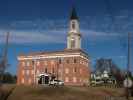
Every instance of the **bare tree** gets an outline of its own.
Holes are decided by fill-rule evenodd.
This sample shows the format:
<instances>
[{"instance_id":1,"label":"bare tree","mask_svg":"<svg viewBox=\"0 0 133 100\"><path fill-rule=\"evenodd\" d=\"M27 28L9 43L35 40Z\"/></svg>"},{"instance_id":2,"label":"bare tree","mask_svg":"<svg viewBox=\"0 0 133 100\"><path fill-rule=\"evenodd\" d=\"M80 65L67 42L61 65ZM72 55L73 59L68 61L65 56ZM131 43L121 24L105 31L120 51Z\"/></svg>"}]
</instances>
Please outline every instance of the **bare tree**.
<instances>
[{"instance_id":1,"label":"bare tree","mask_svg":"<svg viewBox=\"0 0 133 100\"><path fill-rule=\"evenodd\" d=\"M4 73L8 65L7 61L8 63L7 58L8 46L9 32L6 34L6 42L4 50L2 54L2 57L0 59L0 86L2 86L3 76Z\"/></svg>"},{"instance_id":2,"label":"bare tree","mask_svg":"<svg viewBox=\"0 0 133 100\"><path fill-rule=\"evenodd\" d=\"M95 69L95 73L102 73L106 70L110 75L116 79L117 83L117 84L121 86L123 82L125 76L124 73L122 73L121 69L111 60L113 59L107 59L101 58L96 61Z\"/></svg>"}]
</instances>

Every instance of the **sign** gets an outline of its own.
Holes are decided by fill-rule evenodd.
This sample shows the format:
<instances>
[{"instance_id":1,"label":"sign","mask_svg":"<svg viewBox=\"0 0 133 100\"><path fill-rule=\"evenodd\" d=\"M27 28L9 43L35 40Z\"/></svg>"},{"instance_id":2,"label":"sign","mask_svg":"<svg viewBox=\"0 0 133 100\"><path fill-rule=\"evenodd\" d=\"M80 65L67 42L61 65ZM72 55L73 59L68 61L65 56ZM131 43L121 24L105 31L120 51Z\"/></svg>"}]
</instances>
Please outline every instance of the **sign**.
<instances>
[{"instance_id":1,"label":"sign","mask_svg":"<svg viewBox=\"0 0 133 100\"><path fill-rule=\"evenodd\" d=\"M133 84L131 79L130 78L126 78L124 81L124 87L128 88L132 87Z\"/></svg>"}]
</instances>

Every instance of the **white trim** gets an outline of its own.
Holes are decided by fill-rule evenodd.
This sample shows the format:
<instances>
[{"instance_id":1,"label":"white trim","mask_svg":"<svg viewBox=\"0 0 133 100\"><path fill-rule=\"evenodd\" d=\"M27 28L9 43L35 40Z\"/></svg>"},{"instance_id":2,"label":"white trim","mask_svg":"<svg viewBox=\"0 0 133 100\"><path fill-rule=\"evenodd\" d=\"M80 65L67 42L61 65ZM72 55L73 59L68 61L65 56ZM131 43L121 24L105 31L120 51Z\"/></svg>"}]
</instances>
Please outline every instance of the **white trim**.
<instances>
[{"instance_id":1,"label":"white trim","mask_svg":"<svg viewBox=\"0 0 133 100\"><path fill-rule=\"evenodd\" d=\"M44 73L45 74L40 74L38 75L39 77L43 75L46 76L50 76L48 74Z\"/></svg>"},{"instance_id":2,"label":"white trim","mask_svg":"<svg viewBox=\"0 0 133 100\"><path fill-rule=\"evenodd\" d=\"M18 57L18 60L35 60L39 59L52 58L59 58L63 57L61 58L66 57L81 57L87 60L89 60L87 58L79 54L70 55L66 55L62 54L63 55L53 56L44 56L46 55L40 56L41 55L37 56L27 56L23 57L25 56L20 57L22 56Z\"/></svg>"}]
</instances>

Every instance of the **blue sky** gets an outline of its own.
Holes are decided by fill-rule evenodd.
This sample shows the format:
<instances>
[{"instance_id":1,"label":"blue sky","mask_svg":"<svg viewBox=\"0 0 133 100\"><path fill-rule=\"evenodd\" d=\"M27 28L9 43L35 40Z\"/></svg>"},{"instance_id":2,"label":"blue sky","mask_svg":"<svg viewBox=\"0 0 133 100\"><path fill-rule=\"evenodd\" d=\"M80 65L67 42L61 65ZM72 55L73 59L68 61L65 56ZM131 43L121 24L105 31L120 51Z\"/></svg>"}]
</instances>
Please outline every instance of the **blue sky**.
<instances>
[{"instance_id":1,"label":"blue sky","mask_svg":"<svg viewBox=\"0 0 133 100\"><path fill-rule=\"evenodd\" d=\"M24 53L40 51L46 51L63 50L66 46L66 38L68 30L69 20L72 5L73 3L76 7L77 12L80 19L80 27L82 35L82 48L91 56L92 67L97 59L102 57L107 58L112 58L113 60L120 68L125 69L127 62L126 57L127 59L127 33L129 32L133 33L133 5L133 0L74 0L17 0L0 0L0 52L1 54L4 46L5 38L5 34L8 30L10 33L10 40L8 56L8 60L10 65L7 69L8 72L9 70L12 74L16 74L17 66L17 57L20 53ZM131 48L133 52L133 35L131 38L132 39ZM133 66L133 54L131 51L131 61Z\"/></svg>"}]
</instances>

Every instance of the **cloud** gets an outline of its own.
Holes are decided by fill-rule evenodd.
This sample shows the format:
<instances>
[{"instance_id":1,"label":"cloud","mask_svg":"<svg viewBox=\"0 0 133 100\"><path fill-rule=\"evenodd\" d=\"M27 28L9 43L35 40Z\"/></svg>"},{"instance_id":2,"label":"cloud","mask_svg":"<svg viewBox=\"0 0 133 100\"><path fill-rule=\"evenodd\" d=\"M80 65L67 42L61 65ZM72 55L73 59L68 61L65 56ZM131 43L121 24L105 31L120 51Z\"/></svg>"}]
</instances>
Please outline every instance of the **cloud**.
<instances>
[{"instance_id":1,"label":"cloud","mask_svg":"<svg viewBox=\"0 0 133 100\"><path fill-rule=\"evenodd\" d=\"M133 20L133 13L130 11L120 11L120 12L115 14L109 15L105 14L105 15L94 16L96 15L90 16L85 16L81 18L85 20L81 20L81 25L82 29L88 29L97 31L102 32L113 33L126 34L128 32L132 32L133 30L133 22L132 24Z\"/></svg>"},{"instance_id":2,"label":"cloud","mask_svg":"<svg viewBox=\"0 0 133 100\"><path fill-rule=\"evenodd\" d=\"M55 20L49 19L38 19L34 20L18 20L10 22L9 25L8 29L9 29L11 34L10 38L10 42L13 43L66 43L66 39L68 31L69 22L65 19L53 19ZM133 30L133 20L132 13L130 14L126 12L126 11L120 12L119 14L112 16L114 20L112 22L112 20L111 16L107 15L97 16L86 16L81 19L80 20L80 27L83 38L83 39L87 39L87 41L91 41L92 43L95 41L99 42L100 41L108 41L114 39L126 38L128 32L132 32ZM3 43L5 40L5 35L4 35L6 28L0 30L0 43Z\"/></svg>"},{"instance_id":3,"label":"cloud","mask_svg":"<svg viewBox=\"0 0 133 100\"><path fill-rule=\"evenodd\" d=\"M133 25L132 20L133 22L133 17L130 15L133 15L133 14L125 14L124 10L122 14L122 12L119 14L110 16L106 14L105 15L93 16L87 16L81 17L80 22L80 26L82 30L91 30L99 32L114 33L124 33L122 34L129 32L129 31L133 31ZM38 19L34 20L23 20L13 21L9 23L9 25L10 29L19 30L41 30L39 31L44 30L68 30L68 28L69 22L65 19Z\"/></svg>"},{"instance_id":4,"label":"cloud","mask_svg":"<svg viewBox=\"0 0 133 100\"><path fill-rule=\"evenodd\" d=\"M67 30L63 29L65 30L61 29L63 30L48 30L44 31L46 30L41 31L33 30L23 30L25 31L19 30L14 30L10 31L10 43L22 44L23 43L66 43L67 33L68 33ZM112 34L110 33L108 34L104 32L99 32L91 30L81 30L81 34L82 34L84 40L87 39L87 41L91 41L93 43L95 41L99 42L100 41L110 40L115 39L117 39L122 36L119 34L112 33ZM0 43L6 42L5 41L6 35L6 31L0 31Z\"/></svg>"},{"instance_id":5,"label":"cloud","mask_svg":"<svg viewBox=\"0 0 133 100\"><path fill-rule=\"evenodd\" d=\"M22 44L23 43L66 43L67 33L68 33L67 29L61 29L59 30L45 30L47 31L43 30L42 31L34 30L11 30L10 33L10 43ZM90 43L98 42L103 41L107 40L106 41L114 39L117 39L123 36L119 35L121 34L113 33L99 32L91 30L81 30L81 33L83 37L83 40L86 40L92 42ZM7 31L0 31L0 43L1 43L5 42L6 32Z\"/></svg>"},{"instance_id":6,"label":"cloud","mask_svg":"<svg viewBox=\"0 0 133 100\"><path fill-rule=\"evenodd\" d=\"M10 26L11 29L20 30L58 30L56 29L61 30L63 30L61 29L67 28L67 24L66 20L62 19L57 20L55 19L56 20L50 19L43 19L45 20L39 19L35 19L37 20L23 20L15 21L11 22L9 26Z\"/></svg>"},{"instance_id":7,"label":"cloud","mask_svg":"<svg viewBox=\"0 0 133 100\"><path fill-rule=\"evenodd\" d=\"M124 35L122 35L118 33L114 33L100 32L92 30L81 30L82 34L84 40L87 40L85 41L91 45L96 45L98 43L107 41L105 42L113 41L115 41L119 42L124 43L122 42L126 43L123 41L121 42L121 40L126 40L124 39L126 38L126 34Z\"/></svg>"},{"instance_id":8,"label":"cloud","mask_svg":"<svg viewBox=\"0 0 133 100\"><path fill-rule=\"evenodd\" d=\"M20 44L25 43L65 43L64 38L64 36L59 34L56 32L49 31L42 33L41 33L37 31L36 32L34 31L10 31L10 35L9 40L10 43ZM0 31L0 43L4 43L6 36L5 32Z\"/></svg>"}]
</instances>

